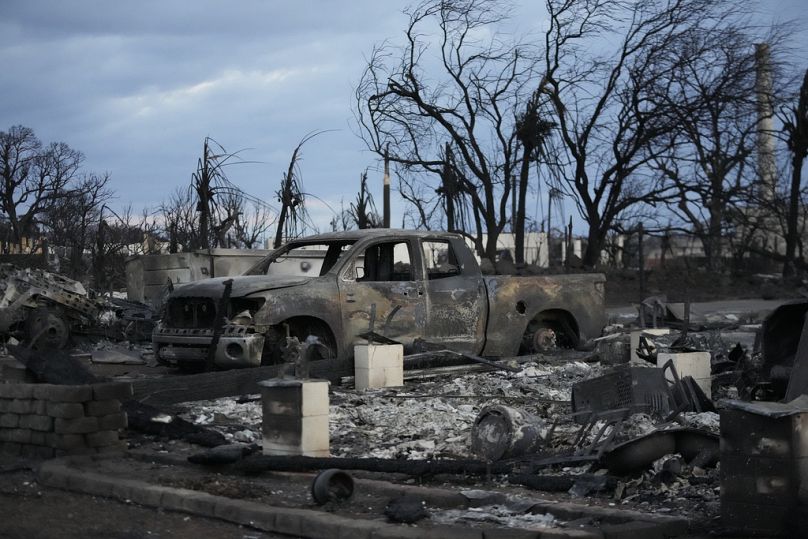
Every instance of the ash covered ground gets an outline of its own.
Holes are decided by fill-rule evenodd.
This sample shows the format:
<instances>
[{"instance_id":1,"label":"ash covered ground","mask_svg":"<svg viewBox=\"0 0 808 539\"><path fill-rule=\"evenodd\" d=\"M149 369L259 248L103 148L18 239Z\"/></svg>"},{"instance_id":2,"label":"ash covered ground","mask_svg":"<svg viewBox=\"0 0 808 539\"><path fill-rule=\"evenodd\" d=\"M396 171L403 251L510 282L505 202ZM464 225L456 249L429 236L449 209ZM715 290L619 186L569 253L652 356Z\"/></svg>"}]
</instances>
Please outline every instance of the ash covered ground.
<instances>
[{"instance_id":1,"label":"ash covered ground","mask_svg":"<svg viewBox=\"0 0 808 539\"><path fill-rule=\"evenodd\" d=\"M358 390L332 386L330 428L332 457L370 457L394 459L431 459L476 458L471 449L472 426L481 409L489 404L501 404L525 410L542 419L548 427L556 420L554 433L544 446L548 453L569 454L574 450L573 441L580 428L569 416L572 384L600 375L605 368L599 364L575 361L563 364L523 363L517 373L499 371L477 372L409 381L401 388ZM671 472L666 460L679 460L677 455L668 455L640 473L615 478L608 486L592 487L588 482L561 495L596 505L615 506L689 517L708 524L718 515L719 481L717 468L693 468L685 464ZM193 422L218 429L234 442L261 443L262 404L256 397L245 403L231 397L182 405L181 416ZM615 438L615 444L659 429L688 426L718 434L718 414L706 412L681 414L678 423L669 423L642 413L631 415ZM540 473L561 476L607 475L605 470L586 464L546 468ZM445 517L467 522L479 519L499 520L507 517L501 508L492 507L481 514L479 510ZM482 485L516 495L525 495L526 489L495 478Z\"/></svg>"}]
</instances>

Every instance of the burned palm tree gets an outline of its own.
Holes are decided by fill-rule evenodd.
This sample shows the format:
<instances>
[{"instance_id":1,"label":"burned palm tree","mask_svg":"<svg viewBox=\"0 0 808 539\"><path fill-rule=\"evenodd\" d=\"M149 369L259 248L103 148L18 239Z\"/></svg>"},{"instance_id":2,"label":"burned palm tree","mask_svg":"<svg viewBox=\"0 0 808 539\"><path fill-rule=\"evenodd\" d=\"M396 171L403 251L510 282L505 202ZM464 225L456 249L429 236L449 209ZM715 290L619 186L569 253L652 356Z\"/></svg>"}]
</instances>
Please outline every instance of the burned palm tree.
<instances>
[{"instance_id":1,"label":"burned palm tree","mask_svg":"<svg viewBox=\"0 0 808 539\"><path fill-rule=\"evenodd\" d=\"M360 190L357 194L356 203L350 203L350 213L353 220L359 229L376 228L380 228L383 224L381 219L378 214L373 197L368 188L367 183L367 170L360 176Z\"/></svg>"},{"instance_id":2,"label":"burned palm tree","mask_svg":"<svg viewBox=\"0 0 808 539\"><path fill-rule=\"evenodd\" d=\"M257 198L246 193L230 181L225 173L225 166L237 163L242 164L249 163L238 158L241 151L230 153L225 150L223 146L210 137L205 137L203 147L203 154L198 163L196 172L192 176L192 189L197 199L196 210L199 215L198 223L199 233L190 247L206 249L227 243L226 236L229 230L234 227L242 211L244 202L248 201L274 212L274 208Z\"/></svg>"},{"instance_id":3,"label":"burned palm tree","mask_svg":"<svg viewBox=\"0 0 808 539\"><path fill-rule=\"evenodd\" d=\"M305 194L302 189L302 177L299 167L299 162L302 158L302 146L309 140L326 131L317 131L306 135L299 143L293 152L288 168L284 174L280 189L277 193L278 200L281 204L281 208L274 243L274 248L279 248L285 238L291 238L297 236L300 232L300 224L310 220L305 208Z\"/></svg>"},{"instance_id":4,"label":"burned palm tree","mask_svg":"<svg viewBox=\"0 0 808 539\"><path fill-rule=\"evenodd\" d=\"M211 222L217 203L216 198L220 185L229 183L223 168L227 162L236 156L227 152L219 143L209 137L205 137L203 145L203 153L198 162L197 170L192 176L192 187L196 194L197 198L196 210L199 214L199 244L193 247L210 248L215 240L211 231Z\"/></svg>"}]
</instances>

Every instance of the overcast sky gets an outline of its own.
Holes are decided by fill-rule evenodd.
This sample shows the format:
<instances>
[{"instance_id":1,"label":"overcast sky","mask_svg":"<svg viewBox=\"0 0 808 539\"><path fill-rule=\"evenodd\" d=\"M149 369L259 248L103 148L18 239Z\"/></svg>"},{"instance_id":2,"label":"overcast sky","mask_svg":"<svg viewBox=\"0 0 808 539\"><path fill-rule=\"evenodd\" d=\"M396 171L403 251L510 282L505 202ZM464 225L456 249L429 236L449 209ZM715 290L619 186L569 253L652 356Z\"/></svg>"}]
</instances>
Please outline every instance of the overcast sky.
<instances>
[{"instance_id":1,"label":"overcast sky","mask_svg":"<svg viewBox=\"0 0 808 539\"><path fill-rule=\"evenodd\" d=\"M159 0L120 2L104 0L0 0L0 65L3 90L0 99L0 131L18 123L33 128L43 142L63 141L86 154L85 171L110 172L119 207L131 203L136 211L157 205L177 187L189 185L205 136L212 136L229 151L246 149L240 156L255 163L231 167L227 175L246 192L275 204L274 195L295 145L309 132L332 129L304 145L301 167L305 188L338 209L341 197L347 204L354 198L360 173L368 167L379 203L381 176L375 156L366 151L351 125L354 88L372 45L388 38L400 41L406 20L401 12L408 0L235 0ZM763 17L805 17L807 0L761 0ZM542 26L540 0L522 0L517 19L521 32ZM312 199L308 207L319 227L326 229L331 212ZM401 224L401 212L398 204L393 213L394 227Z\"/></svg>"}]
</instances>

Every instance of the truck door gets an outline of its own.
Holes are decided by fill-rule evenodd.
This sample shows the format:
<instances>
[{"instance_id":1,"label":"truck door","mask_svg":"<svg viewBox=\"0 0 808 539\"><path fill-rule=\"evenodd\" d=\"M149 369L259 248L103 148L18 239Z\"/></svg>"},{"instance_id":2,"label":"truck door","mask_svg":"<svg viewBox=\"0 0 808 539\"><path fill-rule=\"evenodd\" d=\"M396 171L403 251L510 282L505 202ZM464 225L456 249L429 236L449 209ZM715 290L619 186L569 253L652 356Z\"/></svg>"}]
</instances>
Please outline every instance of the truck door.
<instances>
[{"instance_id":1,"label":"truck door","mask_svg":"<svg viewBox=\"0 0 808 539\"><path fill-rule=\"evenodd\" d=\"M373 328L375 332L403 344L408 353L415 338L423 337L426 321L425 296L420 268L413 262L411 242L405 240L376 242L358 251L339 276L339 286L345 342L350 343L365 342L358 335L368 332L371 320L372 306L375 305L375 317Z\"/></svg>"},{"instance_id":2,"label":"truck door","mask_svg":"<svg viewBox=\"0 0 808 539\"><path fill-rule=\"evenodd\" d=\"M421 248L426 275L424 281L427 298L427 327L426 340L432 343L442 344L455 351L477 354L482 351L485 341L485 328L488 312L488 305L485 284L476 262L465 245L454 245L463 240L455 239L430 239L421 240Z\"/></svg>"}]
</instances>

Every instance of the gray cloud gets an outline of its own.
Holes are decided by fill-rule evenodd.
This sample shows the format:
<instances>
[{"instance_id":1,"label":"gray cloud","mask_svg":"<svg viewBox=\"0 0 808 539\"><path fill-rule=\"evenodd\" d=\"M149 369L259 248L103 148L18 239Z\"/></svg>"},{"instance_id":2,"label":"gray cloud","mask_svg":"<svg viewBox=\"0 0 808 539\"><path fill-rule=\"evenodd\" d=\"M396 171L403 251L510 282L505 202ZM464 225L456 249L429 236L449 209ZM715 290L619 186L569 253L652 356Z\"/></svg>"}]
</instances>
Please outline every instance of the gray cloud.
<instances>
[{"instance_id":1,"label":"gray cloud","mask_svg":"<svg viewBox=\"0 0 808 539\"><path fill-rule=\"evenodd\" d=\"M4 0L0 5L0 66L3 70L3 98L0 102L0 130L17 123L32 127L44 141L64 141L87 154L86 169L110 172L121 204L132 203L135 209L158 204L176 187L189 184L205 136L210 135L231 151L246 148L243 159L261 162L230 167L231 179L253 195L271 200L294 147L303 136L311 131L333 129L309 142L304 149L302 167L305 186L334 205L353 199L362 169L378 167L375 157L367 152L350 128L353 86L361 74L363 58L375 43L387 38L400 39L405 19L401 14L406 0L302 0L288 3L275 0L204 1L156 0L143 2ZM515 18L525 31L540 24L540 2L524 0ZM328 210L319 204L311 204L321 226L327 222ZM796 13L797 0L786 1Z\"/></svg>"}]
</instances>

